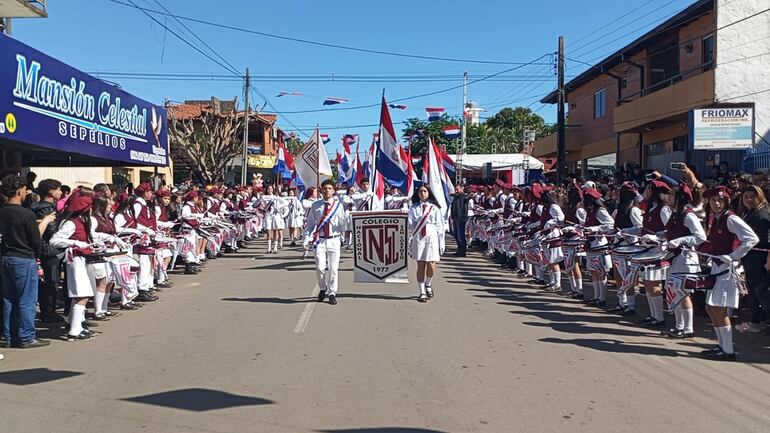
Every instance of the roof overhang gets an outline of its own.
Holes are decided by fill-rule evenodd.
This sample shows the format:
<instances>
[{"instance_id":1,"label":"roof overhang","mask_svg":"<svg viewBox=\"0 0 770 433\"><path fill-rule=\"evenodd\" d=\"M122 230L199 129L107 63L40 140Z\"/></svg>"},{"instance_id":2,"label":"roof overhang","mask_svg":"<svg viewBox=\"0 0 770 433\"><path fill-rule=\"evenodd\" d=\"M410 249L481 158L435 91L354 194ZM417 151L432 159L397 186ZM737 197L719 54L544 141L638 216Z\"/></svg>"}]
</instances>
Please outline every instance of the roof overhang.
<instances>
[{"instance_id":1,"label":"roof overhang","mask_svg":"<svg viewBox=\"0 0 770 433\"><path fill-rule=\"evenodd\" d=\"M45 0L38 1L20 0L0 0L0 17L17 18L47 18L47 14Z\"/></svg>"}]
</instances>

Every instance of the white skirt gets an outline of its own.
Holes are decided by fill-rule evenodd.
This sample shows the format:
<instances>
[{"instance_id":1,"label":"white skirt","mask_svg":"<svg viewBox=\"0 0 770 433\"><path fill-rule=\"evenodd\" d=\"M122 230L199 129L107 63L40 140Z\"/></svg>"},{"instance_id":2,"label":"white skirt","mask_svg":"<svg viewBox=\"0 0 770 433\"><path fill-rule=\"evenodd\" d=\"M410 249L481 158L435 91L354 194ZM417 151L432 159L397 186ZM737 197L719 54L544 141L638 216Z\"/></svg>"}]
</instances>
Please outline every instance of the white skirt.
<instances>
[{"instance_id":1,"label":"white skirt","mask_svg":"<svg viewBox=\"0 0 770 433\"><path fill-rule=\"evenodd\" d=\"M69 298L84 298L94 296L95 288L93 284L93 278L89 271L89 267L86 263L85 258L81 256L75 256L70 263L67 263L67 286Z\"/></svg>"},{"instance_id":2,"label":"white skirt","mask_svg":"<svg viewBox=\"0 0 770 433\"><path fill-rule=\"evenodd\" d=\"M280 214L270 214L265 216L265 229L270 230L281 230L285 228L285 222L283 218Z\"/></svg>"},{"instance_id":3,"label":"white skirt","mask_svg":"<svg viewBox=\"0 0 770 433\"><path fill-rule=\"evenodd\" d=\"M96 280L109 277L109 265L105 262L103 263L98 263L88 264L87 267L89 272L92 276Z\"/></svg>"},{"instance_id":4,"label":"white skirt","mask_svg":"<svg viewBox=\"0 0 770 433\"><path fill-rule=\"evenodd\" d=\"M661 267L648 266L643 268L641 273L643 281L651 281L649 282L658 281L664 281L667 279L668 275L669 266Z\"/></svg>"},{"instance_id":5,"label":"white skirt","mask_svg":"<svg viewBox=\"0 0 770 433\"><path fill-rule=\"evenodd\" d=\"M411 237L409 244L409 253L412 258L418 261L433 262L440 262L440 247L437 230L434 226L426 226L426 233L424 237L415 236Z\"/></svg>"},{"instance_id":6,"label":"white skirt","mask_svg":"<svg viewBox=\"0 0 770 433\"><path fill-rule=\"evenodd\" d=\"M734 280L734 275L730 272L717 276L713 289L707 291L706 300L706 304L715 307L724 307L736 309L739 307L740 294L738 282ZM712 274L719 273L727 269L727 265L716 266L712 264Z\"/></svg>"},{"instance_id":7,"label":"white skirt","mask_svg":"<svg viewBox=\"0 0 770 433\"><path fill-rule=\"evenodd\" d=\"M545 248L545 257L548 263L549 264L553 264L561 262L564 258L562 247L558 247L554 248Z\"/></svg>"},{"instance_id":8,"label":"white skirt","mask_svg":"<svg viewBox=\"0 0 770 433\"><path fill-rule=\"evenodd\" d=\"M303 215L297 215L293 216L287 217L286 222L288 227L291 228L302 228L304 225L304 219Z\"/></svg>"}]
</instances>

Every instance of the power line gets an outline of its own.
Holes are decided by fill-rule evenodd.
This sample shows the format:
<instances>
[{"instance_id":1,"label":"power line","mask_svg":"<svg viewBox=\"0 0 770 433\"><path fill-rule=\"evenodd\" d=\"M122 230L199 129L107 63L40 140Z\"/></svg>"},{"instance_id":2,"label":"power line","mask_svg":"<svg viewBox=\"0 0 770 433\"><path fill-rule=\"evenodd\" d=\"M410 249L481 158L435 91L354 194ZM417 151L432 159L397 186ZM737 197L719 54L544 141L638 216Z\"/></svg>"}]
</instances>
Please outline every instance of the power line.
<instances>
[{"instance_id":1,"label":"power line","mask_svg":"<svg viewBox=\"0 0 770 433\"><path fill-rule=\"evenodd\" d=\"M576 44L597 33L605 29L609 26L617 22L636 11L643 8L657 0L648 0L647 2L631 10L617 18L609 22L589 33L581 37L576 40L571 42L572 44ZM567 44L567 48L569 48L570 44Z\"/></svg>"},{"instance_id":2,"label":"power line","mask_svg":"<svg viewBox=\"0 0 770 433\"><path fill-rule=\"evenodd\" d=\"M171 14L158 10L137 6L132 0L128 0L131 4L118 0L107 0L113 3L138 9L147 14L152 13L164 16L172 16L178 19L224 29L252 34L260 36L323 47L374 54L425 60L466 63L513 65L529 64L528 63L486 60L466 59L420 55L394 52L327 43L287 36L263 32L195 18Z\"/></svg>"},{"instance_id":3,"label":"power line","mask_svg":"<svg viewBox=\"0 0 770 433\"><path fill-rule=\"evenodd\" d=\"M380 102L372 104L348 107L344 107L333 109L317 109L307 110L285 111L284 113L294 114L322 112L346 111L376 107L380 105ZM401 98L389 100L390 103L401 102L435 95L459 89L464 86L461 84L459 85L439 90ZM507 69L469 82L466 84L469 85L474 84L530 65L535 63L543 58L552 55L547 53L526 64Z\"/></svg>"}]
</instances>

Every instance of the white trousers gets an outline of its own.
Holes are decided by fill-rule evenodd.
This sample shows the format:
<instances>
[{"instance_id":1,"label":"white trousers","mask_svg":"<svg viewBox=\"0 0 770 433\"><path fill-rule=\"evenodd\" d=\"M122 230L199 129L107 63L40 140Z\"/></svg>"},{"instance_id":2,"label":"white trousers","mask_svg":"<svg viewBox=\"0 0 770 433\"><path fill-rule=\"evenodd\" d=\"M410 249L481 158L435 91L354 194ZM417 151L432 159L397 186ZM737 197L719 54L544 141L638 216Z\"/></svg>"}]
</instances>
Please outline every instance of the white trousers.
<instances>
[{"instance_id":1,"label":"white trousers","mask_svg":"<svg viewBox=\"0 0 770 433\"><path fill-rule=\"evenodd\" d=\"M321 238L315 250L316 270L317 280L320 290L327 289L327 295L336 295L338 287L338 274L340 259L340 249L341 241L340 237L326 239Z\"/></svg>"},{"instance_id":2,"label":"white trousers","mask_svg":"<svg viewBox=\"0 0 770 433\"><path fill-rule=\"evenodd\" d=\"M135 254L134 257L139 263L138 281L138 289L142 291L146 291L153 287L154 282L153 277L152 256L144 254Z\"/></svg>"}]
</instances>

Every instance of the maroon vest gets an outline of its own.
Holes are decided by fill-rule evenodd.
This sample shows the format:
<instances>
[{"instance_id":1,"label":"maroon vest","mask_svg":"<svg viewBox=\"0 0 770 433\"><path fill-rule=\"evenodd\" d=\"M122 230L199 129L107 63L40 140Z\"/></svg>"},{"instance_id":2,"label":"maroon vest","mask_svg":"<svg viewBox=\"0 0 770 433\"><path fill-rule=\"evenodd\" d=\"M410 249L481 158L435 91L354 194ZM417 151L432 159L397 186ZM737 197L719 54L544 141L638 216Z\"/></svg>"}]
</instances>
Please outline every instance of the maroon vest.
<instances>
[{"instance_id":1,"label":"maroon vest","mask_svg":"<svg viewBox=\"0 0 770 433\"><path fill-rule=\"evenodd\" d=\"M70 221L74 223L75 227L75 231L70 237L70 239L83 242L90 243L91 241L91 237L89 232L80 216L70 218Z\"/></svg>"},{"instance_id":2,"label":"maroon vest","mask_svg":"<svg viewBox=\"0 0 770 433\"><path fill-rule=\"evenodd\" d=\"M661 213L663 205L659 204L653 209L649 210L644 214L643 219L643 227L647 230L654 233L660 232L666 228L662 221Z\"/></svg>"},{"instance_id":3,"label":"maroon vest","mask_svg":"<svg viewBox=\"0 0 770 433\"><path fill-rule=\"evenodd\" d=\"M158 216L157 217L159 221L165 222L169 221L169 214L168 207L164 206L158 206L160 210L160 212Z\"/></svg>"},{"instance_id":4,"label":"maroon vest","mask_svg":"<svg viewBox=\"0 0 770 433\"><path fill-rule=\"evenodd\" d=\"M539 222L541 217L537 213L537 204L533 203L530 203L530 218L529 223Z\"/></svg>"},{"instance_id":5,"label":"maroon vest","mask_svg":"<svg viewBox=\"0 0 770 433\"><path fill-rule=\"evenodd\" d=\"M688 208L683 213L678 213L673 214L666 225L666 239L670 241L678 238L691 235L691 231L684 223L685 218L687 214L692 213L692 210Z\"/></svg>"},{"instance_id":6,"label":"maroon vest","mask_svg":"<svg viewBox=\"0 0 770 433\"><path fill-rule=\"evenodd\" d=\"M135 217L137 223L145 227L147 227L153 230L157 230L157 222L154 216L154 212L151 211L149 207L141 203L137 202L141 207L140 211ZM133 209L134 204L131 208Z\"/></svg>"},{"instance_id":7,"label":"maroon vest","mask_svg":"<svg viewBox=\"0 0 770 433\"><path fill-rule=\"evenodd\" d=\"M114 222L110 219L105 217L95 216L97 223L96 231L100 233L104 233L114 235L117 233Z\"/></svg>"},{"instance_id":8,"label":"maroon vest","mask_svg":"<svg viewBox=\"0 0 770 433\"><path fill-rule=\"evenodd\" d=\"M584 226L587 227L599 226L601 224L599 221L597 216L600 209L601 208L597 207L592 209L590 210L592 211L587 212L587 214Z\"/></svg>"},{"instance_id":9,"label":"maroon vest","mask_svg":"<svg viewBox=\"0 0 770 433\"><path fill-rule=\"evenodd\" d=\"M707 254L716 255L727 255L733 252L740 245L740 241L735 234L730 231L727 226L727 221L730 216L735 215L732 211L727 211L719 218L714 220L709 232L706 243L702 245L701 250Z\"/></svg>"},{"instance_id":10,"label":"maroon vest","mask_svg":"<svg viewBox=\"0 0 770 433\"><path fill-rule=\"evenodd\" d=\"M543 206L543 210L540 216L540 229L542 230L545 226L546 222L550 219L550 210L551 204Z\"/></svg>"}]
</instances>

